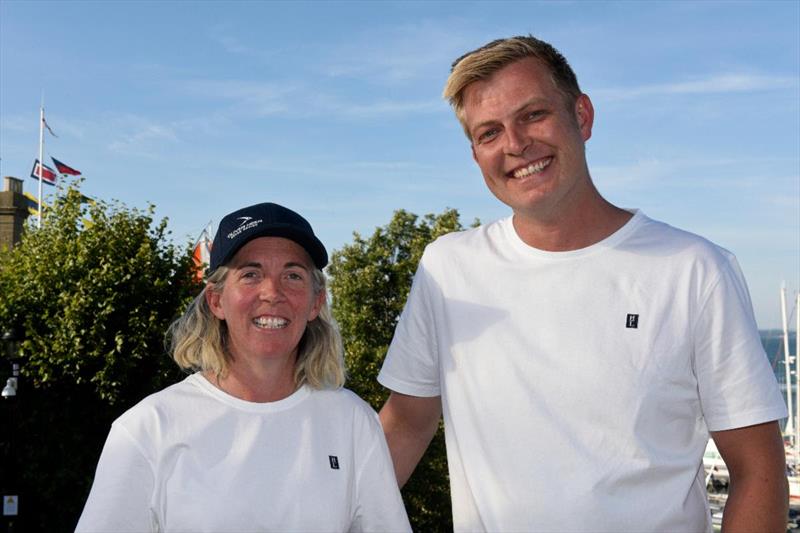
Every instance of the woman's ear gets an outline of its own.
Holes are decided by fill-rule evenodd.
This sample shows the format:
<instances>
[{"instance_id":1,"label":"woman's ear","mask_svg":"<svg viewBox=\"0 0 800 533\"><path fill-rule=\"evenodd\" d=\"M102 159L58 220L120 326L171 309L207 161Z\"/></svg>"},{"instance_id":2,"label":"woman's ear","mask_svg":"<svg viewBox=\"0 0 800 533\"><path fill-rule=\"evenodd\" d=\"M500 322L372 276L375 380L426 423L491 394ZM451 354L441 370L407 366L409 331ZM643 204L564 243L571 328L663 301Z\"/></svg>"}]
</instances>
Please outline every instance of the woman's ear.
<instances>
[{"instance_id":1,"label":"woman's ear","mask_svg":"<svg viewBox=\"0 0 800 533\"><path fill-rule=\"evenodd\" d=\"M221 291L217 291L214 285L209 283L205 289L204 294L206 302L214 316L221 320L225 319L224 311L221 303L222 293Z\"/></svg>"}]
</instances>

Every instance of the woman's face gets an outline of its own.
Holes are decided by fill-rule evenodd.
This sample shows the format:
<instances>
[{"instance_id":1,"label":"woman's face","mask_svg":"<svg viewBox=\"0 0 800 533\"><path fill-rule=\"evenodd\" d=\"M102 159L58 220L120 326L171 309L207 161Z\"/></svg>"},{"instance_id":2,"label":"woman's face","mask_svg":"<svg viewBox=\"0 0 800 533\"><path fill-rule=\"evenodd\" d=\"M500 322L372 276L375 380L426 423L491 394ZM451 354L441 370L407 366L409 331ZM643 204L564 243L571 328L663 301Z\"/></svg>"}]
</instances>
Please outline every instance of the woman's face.
<instances>
[{"instance_id":1,"label":"woman's face","mask_svg":"<svg viewBox=\"0 0 800 533\"><path fill-rule=\"evenodd\" d=\"M271 360L295 363L298 345L308 323L317 317L325 297L324 290L315 295L312 277L314 266L306 251L299 245L288 239L277 237L261 237L252 240L240 249L228 264L229 270L222 291L206 290L206 298L212 312L217 318L226 322L228 333L228 348L235 361L245 359L255 362Z\"/></svg>"}]
</instances>

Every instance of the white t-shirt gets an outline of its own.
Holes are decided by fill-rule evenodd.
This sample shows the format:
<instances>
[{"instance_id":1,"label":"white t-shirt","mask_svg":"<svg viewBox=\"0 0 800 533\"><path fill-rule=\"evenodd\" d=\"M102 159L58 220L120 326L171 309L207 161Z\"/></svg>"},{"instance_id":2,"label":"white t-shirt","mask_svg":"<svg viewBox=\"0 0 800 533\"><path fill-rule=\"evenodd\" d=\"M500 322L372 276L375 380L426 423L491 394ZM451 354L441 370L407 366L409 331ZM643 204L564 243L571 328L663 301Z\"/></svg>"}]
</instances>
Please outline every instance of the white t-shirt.
<instances>
[{"instance_id":1,"label":"white t-shirt","mask_svg":"<svg viewBox=\"0 0 800 533\"><path fill-rule=\"evenodd\" d=\"M455 531L711 531L701 458L711 431L742 427L786 417L785 406L759 339L746 286L732 254L699 237L652 220L637 211L629 222L610 237L585 249L550 253L529 247L516 235L511 218L440 238L426 249L378 381L390 389L407 395L442 396Z\"/></svg>"},{"instance_id":2,"label":"white t-shirt","mask_svg":"<svg viewBox=\"0 0 800 533\"><path fill-rule=\"evenodd\" d=\"M216 388L199 373L144 399L114 422L99 462L93 486L76 530L80 532L142 532L146 531L219 532L278 531L282 532L411 531L380 424L373 409L347 389L318 391L305 386L281 401L266 403L245 402Z\"/></svg>"}]
</instances>

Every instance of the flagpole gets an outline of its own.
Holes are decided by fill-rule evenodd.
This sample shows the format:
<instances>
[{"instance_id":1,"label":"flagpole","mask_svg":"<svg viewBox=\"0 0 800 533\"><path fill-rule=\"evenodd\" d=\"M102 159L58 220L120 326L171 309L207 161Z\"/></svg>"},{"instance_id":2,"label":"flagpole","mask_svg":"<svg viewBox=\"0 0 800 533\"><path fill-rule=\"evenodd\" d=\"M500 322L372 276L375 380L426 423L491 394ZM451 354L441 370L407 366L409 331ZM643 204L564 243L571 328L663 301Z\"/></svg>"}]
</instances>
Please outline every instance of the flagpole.
<instances>
[{"instance_id":1,"label":"flagpole","mask_svg":"<svg viewBox=\"0 0 800 533\"><path fill-rule=\"evenodd\" d=\"M44 118L43 95L40 110L40 124L39 147L39 172L38 195L38 211L37 228L40 229L42 220L42 187L44 163L43 155L44 149Z\"/></svg>"}]
</instances>

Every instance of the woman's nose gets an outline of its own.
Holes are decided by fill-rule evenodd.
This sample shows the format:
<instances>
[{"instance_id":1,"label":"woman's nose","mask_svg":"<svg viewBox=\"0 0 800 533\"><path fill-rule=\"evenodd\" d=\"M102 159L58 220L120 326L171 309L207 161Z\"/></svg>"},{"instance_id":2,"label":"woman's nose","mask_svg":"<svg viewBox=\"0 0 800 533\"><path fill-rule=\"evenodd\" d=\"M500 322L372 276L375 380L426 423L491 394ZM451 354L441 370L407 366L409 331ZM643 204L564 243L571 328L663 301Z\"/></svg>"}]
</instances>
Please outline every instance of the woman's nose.
<instances>
[{"instance_id":1,"label":"woman's nose","mask_svg":"<svg viewBox=\"0 0 800 533\"><path fill-rule=\"evenodd\" d=\"M265 301L272 302L282 299L283 295L280 280L270 277L266 277L261 283L259 289L259 298Z\"/></svg>"}]
</instances>

